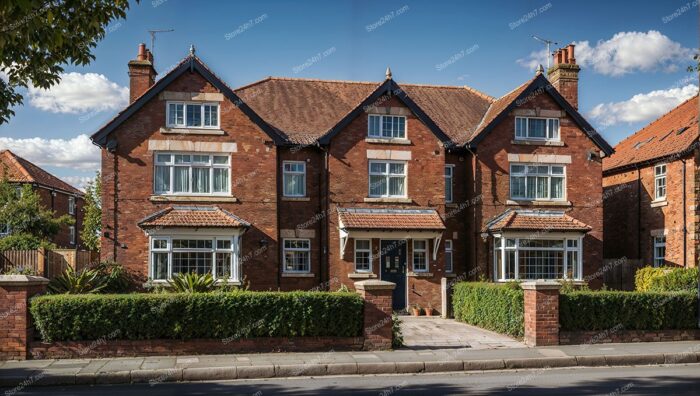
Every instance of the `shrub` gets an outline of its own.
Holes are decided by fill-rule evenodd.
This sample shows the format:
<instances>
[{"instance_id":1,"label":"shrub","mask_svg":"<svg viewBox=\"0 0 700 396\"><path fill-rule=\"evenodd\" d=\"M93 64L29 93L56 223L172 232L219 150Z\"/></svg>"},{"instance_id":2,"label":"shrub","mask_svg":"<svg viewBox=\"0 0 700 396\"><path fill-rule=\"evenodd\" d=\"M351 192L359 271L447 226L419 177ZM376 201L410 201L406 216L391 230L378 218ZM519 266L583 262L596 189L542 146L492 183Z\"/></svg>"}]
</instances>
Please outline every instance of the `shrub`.
<instances>
[{"instance_id":1,"label":"shrub","mask_svg":"<svg viewBox=\"0 0 700 396\"><path fill-rule=\"evenodd\" d=\"M401 328L402 321L397 313L392 313L392 349L398 349L404 345L404 340Z\"/></svg>"},{"instance_id":2,"label":"shrub","mask_svg":"<svg viewBox=\"0 0 700 396\"><path fill-rule=\"evenodd\" d=\"M51 280L47 287L49 293L54 294L76 294L95 293L99 292L107 286L107 280L98 269L86 269L76 272L69 266L61 275Z\"/></svg>"},{"instance_id":3,"label":"shrub","mask_svg":"<svg viewBox=\"0 0 700 396\"><path fill-rule=\"evenodd\" d=\"M697 297L694 293L684 292L679 293L639 292L605 291L591 292L585 291L560 294L559 318L561 329L567 331L592 330L605 330L620 326L626 330L647 330L688 329L697 328Z\"/></svg>"},{"instance_id":4,"label":"shrub","mask_svg":"<svg viewBox=\"0 0 700 396\"><path fill-rule=\"evenodd\" d=\"M670 268L664 267L653 267L647 266L640 269L636 271L635 276L635 290L639 292L645 292L650 290L651 286L651 279L664 275L662 274Z\"/></svg>"},{"instance_id":5,"label":"shrub","mask_svg":"<svg viewBox=\"0 0 700 396\"><path fill-rule=\"evenodd\" d=\"M172 291L178 293L202 293L212 291L215 287L215 281L211 273L209 273L202 275L195 273L177 273L168 282Z\"/></svg>"},{"instance_id":6,"label":"shrub","mask_svg":"<svg viewBox=\"0 0 700 396\"><path fill-rule=\"evenodd\" d=\"M649 287L650 291L669 291L697 291L698 283L698 268L693 268L689 269L683 268L674 268L660 276L654 277L651 278Z\"/></svg>"},{"instance_id":7,"label":"shrub","mask_svg":"<svg viewBox=\"0 0 700 396\"><path fill-rule=\"evenodd\" d=\"M124 294L120 295L63 295L41 296L33 299L30 309L35 325L44 341L96 340L111 334L119 334L120 339L134 340L147 339L188 339L203 338L229 340L254 337L334 336L347 337L361 336L363 323L363 300L355 293L293 292L253 292L241 291L233 293Z\"/></svg>"},{"instance_id":8,"label":"shrub","mask_svg":"<svg viewBox=\"0 0 700 396\"><path fill-rule=\"evenodd\" d=\"M477 282L462 282L454 285L453 300L453 307L455 318L460 321L487 329L521 338L524 334L524 295L518 283L506 284L500 284Z\"/></svg>"}]
</instances>

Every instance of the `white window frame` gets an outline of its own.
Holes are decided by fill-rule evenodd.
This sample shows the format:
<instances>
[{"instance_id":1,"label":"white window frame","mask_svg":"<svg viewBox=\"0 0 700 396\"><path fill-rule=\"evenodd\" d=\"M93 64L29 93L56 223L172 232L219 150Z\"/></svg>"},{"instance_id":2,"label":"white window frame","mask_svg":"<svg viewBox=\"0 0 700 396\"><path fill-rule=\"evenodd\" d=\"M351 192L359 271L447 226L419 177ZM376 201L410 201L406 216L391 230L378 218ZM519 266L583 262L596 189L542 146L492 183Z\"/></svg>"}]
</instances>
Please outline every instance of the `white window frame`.
<instances>
[{"instance_id":1,"label":"white window frame","mask_svg":"<svg viewBox=\"0 0 700 396\"><path fill-rule=\"evenodd\" d=\"M412 266L413 272L429 272L429 240L425 239L412 239ZM423 269L416 269L416 260L415 253L417 252L422 252L425 258L424 262L425 268ZM416 242L425 242L425 248L423 249L416 247Z\"/></svg>"},{"instance_id":2,"label":"white window frame","mask_svg":"<svg viewBox=\"0 0 700 396\"><path fill-rule=\"evenodd\" d=\"M559 164L525 163L510 163L509 184L509 195L511 200L540 201L567 201L567 166ZM535 197L519 196L515 196L513 187L514 177L520 177L525 178L525 192L527 195L528 187L528 177L545 177L548 179L547 184L547 196L544 198L537 198L537 185L535 188ZM559 198L552 198L552 177L559 177L563 178L563 184L562 189L563 195ZM537 173L528 173L528 167L544 167L545 165L548 169L547 174ZM522 166L525 168L524 173L512 171L514 166ZM561 167L563 173L559 174L552 173L552 167Z\"/></svg>"},{"instance_id":3,"label":"white window frame","mask_svg":"<svg viewBox=\"0 0 700 396\"><path fill-rule=\"evenodd\" d=\"M445 240L444 242L445 254L445 272L450 273L454 272L454 266L453 259L454 261L453 251L454 253L453 246L453 241L451 240Z\"/></svg>"},{"instance_id":4,"label":"white window frame","mask_svg":"<svg viewBox=\"0 0 700 396\"><path fill-rule=\"evenodd\" d=\"M666 199L667 193L667 164L659 164L654 167L654 181L655 201L662 201Z\"/></svg>"},{"instance_id":5,"label":"white window frame","mask_svg":"<svg viewBox=\"0 0 700 396\"><path fill-rule=\"evenodd\" d=\"M288 197L306 197L306 162L302 161L283 161L282 167L283 177L283 196ZM298 195L289 193L286 190L286 180L288 175L302 175L303 179L303 184L302 182L303 189L302 194ZM301 165L303 169L301 172L297 171L287 171L286 166L284 166L288 164Z\"/></svg>"},{"instance_id":6,"label":"white window frame","mask_svg":"<svg viewBox=\"0 0 700 396\"><path fill-rule=\"evenodd\" d=\"M360 273L371 273L373 268L372 251L372 239L354 239L354 258L355 272ZM368 253L369 264L367 269L358 269L358 253ZM370 247L366 249L358 247L358 242L368 242Z\"/></svg>"},{"instance_id":7,"label":"white window frame","mask_svg":"<svg viewBox=\"0 0 700 396\"><path fill-rule=\"evenodd\" d=\"M453 184L454 177L454 173L455 165L451 164L447 164L445 167L445 173L444 177L445 181L445 203L452 203L454 198L454 182ZM448 194L448 186L449 184L449 197Z\"/></svg>"},{"instance_id":8,"label":"white window frame","mask_svg":"<svg viewBox=\"0 0 700 396\"><path fill-rule=\"evenodd\" d=\"M75 226L71 225L70 227L69 225L69 242L71 245L75 245L76 243L76 231Z\"/></svg>"},{"instance_id":9,"label":"white window frame","mask_svg":"<svg viewBox=\"0 0 700 396\"><path fill-rule=\"evenodd\" d=\"M231 156L225 153L176 152L155 152L153 159L153 194L158 195L171 196L231 196L231 186L232 182L231 175ZM200 193L192 192L193 174L193 168L209 168L209 176L210 192ZM175 176L174 172L176 167L185 167L189 168L188 175L188 191L184 192L174 192ZM214 192L214 169L228 169L228 176L227 191ZM169 167L169 191L158 191L156 185L157 171L158 167ZM209 156L209 161L208 165L198 164L194 163L191 158L189 164L175 164L175 155L204 156ZM214 164L214 157L227 157L227 164ZM159 155L170 155L170 161L164 162L158 160Z\"/></svg>"},{"instance_id":10,"label":"white window frame","mask_svg":"<svg viewBox=\"0 0 700 396\"><path fill-rule=\"evenodd\" d=\"M288 273L311 273L311 240L302 238L284 238L282 242L283 251L282 254L282 258L283 272ZM307 252L306 269L304 270L287 270L286 255L287 251L292 252ZM308 246L307 248L286 248L286 241L303 241L307 242Z\"/></svg>"},{"instance_id":11,"label":"white window frame","mask_svg":"<svg viewBox=\"0 0 700 396\"><path fill-rule=\"evenodd\" d=\"M562 277L557 279L568 279L568 252L575 252L577 255L578 265L573 280L583 280L583 236L577 236L566 235L558 236L538 236L536 239L526 235L511 235L507 234L503 235L497 234L494 238L493 260L494 266L494 280L500 282L520 280L519 267L519 254L521 250L561 251L563 256ZM521 248L522 240L553 240L562 242L562 248L545 248L533 247ZM506 277L506 251L515 251L514 260L515 264L513 277ZM506 240L514 240L514 246L507 246ZM568 241L576 241L576 247L569 247ZM498 261L498 252L501 251L501 262ZM496 245L500 239L500 246ZM503 275L499 278L499 271Z\"/></svg>"},{"instance_id":12,"label":"white window frame","mask_svg":"<svg viewBox=\"0 0 700 396\"><path fill-rule=\"evenodd\" d=\"M183 101L166 101L166 126L170 128L199 129L220 129L220 124L221 111L219 102L205 102ZM200 105L200 117L202 125L198 126L187 126L187 105ZM170 104L179 104L183 106L183 124L170 124ZM216 125L212 125L208 126L204 125L205 121L205 106L215 106L217 109Z\"/></svg>"},{"instance_id":13,"label":"white window frame","mask_svg":"<svg viewBox=\"0 0 700 396\"><path fill-rule=\"evenodd\" d=\"M236 282L240 281L239 257L240 236L197 236L188 234L186 235L166 235L151 236L149 239L149 277L157 282L164 282L173 278L173 253L194 252L210 252L212 256L211 274L216 281ZM212 240L212 248L200 249L195 248L191 249L175 249L172 242L177 239L190 240ZM167 279L154 279L155 275L153 266L154 264L153 256L157 253L167 253ZM231 260L228 278L220 278L216 273L217 253L224 253L231 254ZM221 240L230 241L230 249L219 249L216 242ZM166 242L166 248L154 248L154 242L158 240Z\"/></svg>"},{"instance_id":14,"label":"white window frame","mask_svg":"<svg viewBox=\"0 0 700 396\"><path fill-rule=\"evenodd\" d=\"M76 204L75 197L71 196L69 196L68 199L68 213L71 215L75 215L76 208Z\"/></svg>"},{"instance_id":15,"label":"white window frame","mask_svg":"<svg viewBox=\"0 0 700 396\"><path fill-rule=\"evenodd\" d=\"M370 160L368 167L368 196L372 198L407 198L408 182L408 161L384 160ZM372 194L372 185L371 176L384 176L387 184L386 193L385 195ZM404 186L402 195L390 195L390 179L393 177L399 177L403 176L404 181L403 186ZM403 164L403 175L390 173L390 164ZM380 163L385 164L385 172L379 173L372 173L372 164L376 163Z\"/></svg>"},{"instance_id":16,"label":"white window frame","mask_svg":"<svg viewBox=\"0 0 700 396\"><path fill-rule=\"evenodd\" d=\"M407 129L408 125L407 121L407 117L398 115L369 114L368 118L367 137L374 139L407 139ZM399 136L393 136L393 131L391 136L385 136L384 131L384 118L392 118L403 119L403 136L400 136L400 130L399 132ZM375 116L379 118L379 127L378 134L372 134L371 126L372 120Z\"/></svg>"},{"instance_id":17,"label":"white window frame","mask_svg":"<svg viewBox=\"0 0 700 396\"><path fill-rule=\"evenodd\" d=\"M653 237L653 263L654 267L659 267L663 266L665 262L666 242L666 235L659 235ZM657 248L663 248L664 252L663 256L658 255Z\"/></svg>"},{"instance_id":18,"label":"white window frame","mask_svg":"<svg viewBox=\"0 0 700 396\"><path fill-rule=\"evenodd\" d=\"M561 138L561 133L560 118L532 117L515 117L514 132L515 140L530 140L545 141L558 142ZM545 120L545 137L532 137L528 135L530 134L529 127L529 119L540 119ZM521 120L524 120L525 129L520 135L518 132L518 125ZM556 124L556 129L555 131L554 124ZM557 136L553 136L555 132Z\"/></svg>"}]
</instances>

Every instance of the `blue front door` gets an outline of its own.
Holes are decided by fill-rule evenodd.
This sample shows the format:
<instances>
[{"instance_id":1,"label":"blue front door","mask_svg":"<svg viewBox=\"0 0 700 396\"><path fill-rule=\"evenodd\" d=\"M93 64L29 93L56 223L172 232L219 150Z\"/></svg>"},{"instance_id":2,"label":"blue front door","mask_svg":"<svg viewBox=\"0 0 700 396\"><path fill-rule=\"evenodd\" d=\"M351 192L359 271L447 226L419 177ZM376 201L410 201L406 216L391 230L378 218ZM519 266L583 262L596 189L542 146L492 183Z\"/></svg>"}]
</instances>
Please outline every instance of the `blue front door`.
<instances>
[{"instance_id":1,"label":"blue front door","mask_svg":"<svg viewBox=\"0 0 700 396\"><path fill-rule=\"evenodd\" d=\"M382 240L380 246L381 279L385 281L394 282L396 286L393 292L393 310L404 310L406 307L406 273L407 263L406 240Z\"/></svg>"}]
</instances>

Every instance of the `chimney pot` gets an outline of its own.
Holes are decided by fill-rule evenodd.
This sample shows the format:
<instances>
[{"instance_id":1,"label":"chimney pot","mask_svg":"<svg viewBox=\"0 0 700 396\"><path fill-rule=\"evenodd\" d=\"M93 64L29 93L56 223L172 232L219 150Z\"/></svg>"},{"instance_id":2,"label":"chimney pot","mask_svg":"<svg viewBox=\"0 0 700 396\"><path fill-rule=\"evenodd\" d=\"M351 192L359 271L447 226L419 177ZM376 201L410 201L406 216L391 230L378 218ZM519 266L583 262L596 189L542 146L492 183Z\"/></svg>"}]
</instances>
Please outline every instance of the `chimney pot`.
<instances>
[{"instance_id":1,"label":"chimney pot","mask_svg":"<svg viewBox=\"0 0 700 396\"><path fill-rule=\"evenodd\" d=\"M133 102L155 83L155 78L157 74L153 66L153 56L149 49L147 49L145 44L141 43L138 47L138 52L135 60L130 61L128 65L130 84L130 102Z\"/></svg>"},{"instance_id":2,"label":"chimney pot","mask_svg":"<svg viewBox=\"0 0 700 396\"><path fill-rule=\"evenodd\" d=\"M574 56L574 44L569 44L568 46L559 49L553 54L554 64L548 71L548 78L553 87L575 108L578 109L578 84L580 67L576 64Z\"/></svg>"},{"instance_id":3,"label":"chimney pot","mask_svg":"<svg viewBox=\"0 0 700 396\"><path fill-rule=\"evenodd\" d=\"M567 48L563 48L561 49L563 62L562 63L568 64L569 62L569 56Z\"/></svg>"},{"instance_id":4,"label":"chimney pot","mask_svg":"<svg viewBox=\"0 0 700 396\"><path fill-rule=\"evenodd\" d=\"M147 51L145 43L140 43L138 49L137 60L146 60L147 58L147 54L146 56Z\"/></svg>"},{"instance_id":5,"label":"chimney pot","mask_svg":"<svg viewBox=\"0 0 700 396\"><path fill-rule=\"evenodd\" d=\"M575 45L573 44L569 44L567 47L568 52L569 56L569 63L574 64L576 64L575 58L575 54L574 49Z\"/></svg>"}]
</instances>

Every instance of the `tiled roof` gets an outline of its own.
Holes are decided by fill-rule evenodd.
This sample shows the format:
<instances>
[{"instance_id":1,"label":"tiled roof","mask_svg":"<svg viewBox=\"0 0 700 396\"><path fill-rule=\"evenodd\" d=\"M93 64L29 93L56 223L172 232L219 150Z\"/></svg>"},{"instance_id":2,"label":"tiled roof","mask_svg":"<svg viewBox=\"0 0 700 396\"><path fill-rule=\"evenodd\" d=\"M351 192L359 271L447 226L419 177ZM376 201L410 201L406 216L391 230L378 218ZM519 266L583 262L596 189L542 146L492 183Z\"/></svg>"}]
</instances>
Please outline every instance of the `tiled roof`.
<instances>
[{"instance_id":1,"label":"tiled roof","mask_svg":"<svg viewBox=\"0 0 700 396\"><path fill-rule=\"evenodd\" d=\"M534 81L536 77L524 83L508 93L497 99L489 106L480 123L474 128L472 133L468 140L471 140L483 132L485 128L527 89L530 84Z\"/></svg>"},{"instance_id":2,"label":"tiled roof","mask_svg":"<svg viewBox=\"0 0 700 396\"><path fill-rule=\"evenodd\" d=\"M383 82L361 82L282 78L271 77L237 89L236 94L271 125L285 134L295 143L311 143L325 134L356 108L380 86ZM474 130L494 98L467 87L406 84L399 84L406 94L423 109L426 113L450 139L456 143L464 143L468 136L467 131Z\"/></svg>"},{"instance_id":3,"label":"tiled roof","mask_svg":"<svg viewBox=\"0 0 700 396\"><path fill-rule=\"evenodd\" d=\"M486 231L577 231L586 232L591 230L592 228L584 223L567 215L562 212L550 211L522 211L509 209L493 219L486 227Z\"/></svg>"},{"instance_id":4,"label":"tiled roof","mask_svg":"<svg viewBox=\"0 0 700 396\"><path fill-rule=\"evenodd\" d=\"M409 230L444 230L445 226L439 214L433 209L384 209L362 208L339 208L338 211L340 220L343 229L364 229Z\"/></svg>"},{"instance_id":5,"label":"tiled roof","mask_svg":"<svg viewBox=\"0 0 700 396\"><path fill-rule=\"evenodd\" d=\"M142 228L165 227L186 227L209 228L232 227L249 227L251 224L229 212L217 207L209 206L172 206L152 214L139 222L138 225Z\"/></svg>"},{"instance_id":6,"label":"tiled roof","mask_svg":"<svg viewBox=\"0 0 700 396\"><path fill-rule=\"evenodd\" d=\"M81 191L56 177L29 161L23 158L18 156L9 150L2 150L0 153L0 178L6 177L10 182L25 183L34 183L46 187L60 190L81 196L84 194Z\"/></svg>"},{"instance_id":7,"label":"tiled roof","mask_svg":"<svg viewBox=\"0 0 700 396\"><path fill-rule=\"evenodd\" d=\"M699 101L696 95L619 143L615 148L615 152L612 156L603 159L603 170L607 171L622 167L663 158L668 156L685 152L697 141L699 136L698 121Z\"/></svg>"}]
</instances>

